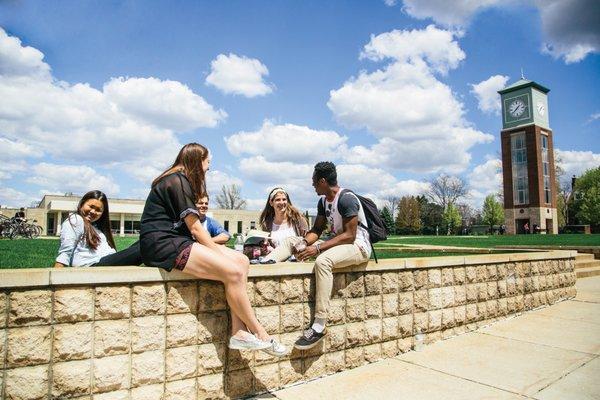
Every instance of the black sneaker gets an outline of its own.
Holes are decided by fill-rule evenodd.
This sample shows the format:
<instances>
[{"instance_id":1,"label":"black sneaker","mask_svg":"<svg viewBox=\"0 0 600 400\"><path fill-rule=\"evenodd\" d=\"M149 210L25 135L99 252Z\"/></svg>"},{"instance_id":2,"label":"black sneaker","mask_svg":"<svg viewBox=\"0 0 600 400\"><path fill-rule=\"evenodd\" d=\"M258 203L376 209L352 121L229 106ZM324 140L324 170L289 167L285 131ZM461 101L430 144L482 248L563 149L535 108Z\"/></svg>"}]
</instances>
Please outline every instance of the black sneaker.
<instances>
[{"instance_id":1,"label":"black sneaker","mask_svg":"<svg viewBox=\"0 0 600 400\"><path fill-rule=\"evenodd\" d=\"M310 328L305 330L302 336L295 342L294 347L300 350L306 350L311 348L317 345L323 338L326 334L326 329L321 333L316 332L314 329Z\"/></svg>"}]
</instances>

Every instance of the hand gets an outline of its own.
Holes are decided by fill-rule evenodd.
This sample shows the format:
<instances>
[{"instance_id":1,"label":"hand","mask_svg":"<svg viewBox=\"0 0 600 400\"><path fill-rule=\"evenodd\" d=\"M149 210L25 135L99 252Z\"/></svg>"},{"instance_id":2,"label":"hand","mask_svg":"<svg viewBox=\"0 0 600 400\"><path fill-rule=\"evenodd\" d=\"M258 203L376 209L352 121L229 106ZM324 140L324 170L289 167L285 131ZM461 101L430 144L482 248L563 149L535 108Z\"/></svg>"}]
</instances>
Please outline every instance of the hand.
<instances>
[{"instance_id":1,"label":"hand","mask_svg":"<svg viewBox=\"0 0 600 400\"><path fill-rule=\"evenodd\" d=\"M318 253L316 246L307 246L306 249L301 252L298 253L296 257L301 261L303 261L309 258L316 256Z\"/></svg>"}]
</instances>

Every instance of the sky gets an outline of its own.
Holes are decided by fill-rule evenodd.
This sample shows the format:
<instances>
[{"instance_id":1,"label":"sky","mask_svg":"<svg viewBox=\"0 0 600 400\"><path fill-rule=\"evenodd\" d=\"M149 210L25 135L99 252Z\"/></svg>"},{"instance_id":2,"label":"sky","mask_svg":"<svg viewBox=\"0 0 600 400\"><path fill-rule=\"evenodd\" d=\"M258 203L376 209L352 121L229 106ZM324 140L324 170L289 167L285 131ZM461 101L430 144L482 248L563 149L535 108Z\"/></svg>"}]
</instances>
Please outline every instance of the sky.
<instances>
[{"instance_id":1,"label":"sky","mask_svg":"<svg viewBox=\"0 0 600 400\"><path fill-rule=\"evenodd\" d=\"M36 1L0 0L0 206L27 206L48 194L83 193L96 188L115 198L146 198L152 179L170 166L182 145L194 141L208 146L213 158L206 182L213 198L223 185L238 184L250 210L263 208L270 188L283 185L299 208L315 210L317 198L311 186L312 167L318 161L332 161L337 165L340 184L381 202L390 196L420 195L437 174L460 175L471 188L466 202L478 209L486 195L500 190L500 100L497 91L521 78L520 74L550 89L548 113L554 136L555 152L567 177L600 165L600 4L593 0L473 0L235 1Z\"/></svg>"}]
</instances>

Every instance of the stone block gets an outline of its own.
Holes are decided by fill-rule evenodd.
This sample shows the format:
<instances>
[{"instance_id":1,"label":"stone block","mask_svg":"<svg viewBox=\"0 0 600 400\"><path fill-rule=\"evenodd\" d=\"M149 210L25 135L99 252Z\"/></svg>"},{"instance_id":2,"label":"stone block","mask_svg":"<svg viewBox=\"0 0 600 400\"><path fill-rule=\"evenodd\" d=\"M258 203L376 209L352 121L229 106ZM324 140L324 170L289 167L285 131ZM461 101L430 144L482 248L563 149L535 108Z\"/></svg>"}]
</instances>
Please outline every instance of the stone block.
<instances>
[{"instance_id":1,"label":"stone block","mask_svg":"<svg viewBox=\"0 0 600 400\"><path fill-rule=\"evenodd\" d=\"M202 375L220 372L222 371L226 355L226 349L224 343L198 345L198 351L198 374ZM229 353L240 353L240 351L230 350Z\"/></svg>"},{"instance_id":2,"label":"stone block","mask_svg":"<svg viewBox=\"0 0 600 400\"><path fill-rule=\"evenodd\" d=\"M1 372L5 367L5 347L7 334L7 330L3 329L0 329L0 370ZM2 378L2 373L0 372L0 392L1 394L2 383L1 376Z\"/></svg>"},{"instance_id":3,"label":"stone block","mask_svg":"<svg viewBox=\"0 0 600 400\"><path fill-rule=\"evenodd\" d=\"M101 287L96 287L95 306L95 319L116 319L129 318L130 314L131 292L129 286L103 286Z\"/></svg>"},{"instance_id":4,"label":"stone block","mask_svg":"<svg viewBox=\"0 0 600 400\"><path fill-rule=\"evenodd\" d=\"M51 326L32 326L28 327L16 328L8 330L7 346L6 363L8 367L30 366L50 362L52 340L51 342Z\"/></svg>"},{"instance_id":5,"label":"stone block","mask_svg":"<svg viewBox=\"0 0 600 400\"><path fill-rule=\"evenodd\" d=\"M352 298L356 298L365 296L364 273L347 273L345 277L346 283L346 287L344 290L345 297Z\"/></svg>"},{"instance_id":6,"label":"stone block","mask_svg":"<svg viewBox=\"0 0 600 400\"><path fill-rule=\"evenodd\" d=\"M327 333L326 338L327 346L326 344L327 351L335 351L344 349L346 341L345 334L347 328L343 325L339 325L335 326L331 326L327 327Z\"/></svg>"},{"instance_id":7,"label":"stone block","mask_svg":"<svg viewBox=\"0 0 600 400\"><path fill-rule=\"evenodd\" d=\"M399 335L399 317L391 317L389 318L384 318L382 321L382 340L387 341L397 339Z\"/></svg>"},{"instance_id":8,"label":"stone block","mask_svg":"<svg viewBox=\"0 0 600 400\"><path fill-rule=\"evenodd\" d=\"M530 293L525 295L524 296L524 302L525 310L530 310L534 308L534 299L532 294Z\"/></svg>"},{"instance_id":9,"label":"stone block","mask_svg":"<svg viewBox=\"0 0 600 400\"><path fill-rule=\"evenodd\" d=\"M466 281L466 274L465 267L454 267L453 270L454 284L457 285L463 285Z\"/></svg>"},{"instance_id":10,"label":"stone block","mask_svg":"<svg viewBox=\"0 0 600 400\"><path fill-rule=\"evenodd\" d=\"M223 341L227 339L228 319L225 311L219 312L198 313L198 344L199 344Z\"/></svg>"},{"instance_id":11,"label":"stone block","mask_svg":"<svg viewBox=\"0 0 600 400\"><path fill-rule=\"evenodd\" d=\"M466 283L472 284L477 282L477 267L475 266L467 266L466 268L465 266L465 271Z\"/></svg>"},{"instance_id":12,"label":"stone block","mask_svg":"<svg viewBox=\"0 0 600 400\"><path fill-rule=\"evenodd\" d=\"M487 269L486 265L478 265L474 268L476 268L476 282L486 282L488 277L487 276Z\"/></svg>"},{"instance_id":13,"label":"stone block","mask_svg":"<svg viewBox=\"0 0 600 400\"><path fill-rule=\"evenodd\" d=\"M374 319L365 321L365 339L366 343L376 343L381 341L382 337L382 319Z\"/></svg>"},{"instance_id":14,"label":"stone block","mask_svg":"<svg viewBox=\"0 0 600 400\"><path fill-rule=\"evenodd\" d=\"M198 356L197 353L197 346L189 346L185 347L181 347L169 349L166 352L166 362L165 360L166 378L167 381L178 380L196 376L196 369Z\"/></svg>"},{"instance_id":15,"label":"stone block","mask_svg":"<svg viewBox=\"0 0 600 400\"><path fill-rule=\"evenodd\" d=\"M487 283L483 282L484 283L479 283L477 284L477 288L478 294L477 299L479 302L487 300L488 296L488 292Z\"/></svg>"},{"instance_id":16,"label":"stone block","mask_svg":"<svg viewBox=\"0 0 600 400\"><path fill-rule=\"evenodd\" d=\"M336 299L340 299L346 296L346 273L334 273L333 275L332 298ZM311 295L312 293L311 301L314 301L314 291L315 289L313 280L310 289L312 290Z\"/></svg>"},{"instance_id":17,"label":"stone block","mask_svg":"<svg viewBox=\"0 0 600 400\"><path fill-rule=\"evenodd\" d=\"M481 302L477 303L477 308L478 320L481 320L489 318L488 317L487 302Z\"/></svg>"},{"instance_id":18,"label":"stone block","mask_svg":"<svg viewBox=\"0 0 600 400\"><path fill-rule=\"evenodd\" d=\"M497 282L498 296L499 297L506 297L507 295L507 285L506 281L502 280L501 280Z\"/></svg>"},{"instance_id":19,"label":"stone block","mask_svg":"<svg viewBox=\"0 0 600 400\"><path fill-rule=\"evenodd\" d=\"M518 278L523 278L527 276L528 274L529 266L529 262L517 262L516 265L515 269L516 275Z\"/></svg>"},{"instance_id":20,"label":"stone block","mask_svg":"<svg viewBox=\"0 0 600 400\"><path fill-rule=\"evenodd\" d=\"M466 320L466 306L457 306L459 307L455 307L454 312L455 325L457 326L465 324Z\"/></svg>"},{"instance_id":21,"label":"stone block","mask_svg":"<svg viewBox=\"0 0 600 400\"><path fill-rule=\"evenodd\" d=\"M398 347L398 341L396 340L389 340L391 341L382 342L381 345L382 356L386 358L390 358L394 357L399 354L397 353L399 352Z\"/></svg>"},{"instance_id":22,"label":"stone block","mask_svg":"<svg viewBox=\"0 0 600 400\"><path fill-rule=\"evenodd\" d=\"M454 289L454 300L456 305L462 305L466 304L467 299L466 296L466 286L455 286Z\"/></svg>"},{"instance_id":23,"label":"stone block","mask_svg":"<svg viewBox=\"0 0 600 400\"><path fill-rule=\"evenodd\" d=\"M281 332L290 332L299 330L304 327L304 322L303 303L295 303L293 304L285 304L280 307L281 311Z\"/></svg>"},{"instance_id":24,"label":"stone block","mask_svg":"<svg viewBox=\"0 0 600 400\"><path fill-rule=\"evenodd\" d=\"M382 317L382 299L381 295L377 295L373 296L368 296L364 298L365 304L365 315L367 319L380 318Z\"/></svg>"},{"instance_id":25,"label":"stone block","mask_svg":"<svg viewBox=\"0 0 600 400\"><path fill-rule=\"evenodd\" d=\"M344 323L345 319L346 311L346 301L343 299L332 299L330 302L330 307L328 313L328 325L334 325ZM302 323L305 325L310 321L306 320Z\"/></svg>"},{"instance_id":26,"label":"stone block","mask_svg":"<svg viewBox=\"0 0 600 400\"><path fill-rule=\"evenodd\" d=\"M54 326L53 347L53 362L83 359L91 357L93 335L92 328L92 324L87 322L80 322L82 323L57 325Z\"/></svg>"},{"instance_id":27,"label":"stone block","mask_svg":"<svg viewBox=\"0 0 600 400\"><path fill-rule=\"evenodd\" d=\"M487 280L494 281L495 281L498 279L497 274L497 265L495 264L490 264L486 266L487 270Z\"/></svg>"},{"instance_id":28,"label":"stone block","mask_svg":"<svg viewBox=\"0 0 600 400\"><path fill-rule=\"evenodd\" d=\"M414 284L414 278L413 273L409 271L404 271L406 272L399 272L398 275L398 290L401 291L409 291L413 290Z\"/></svg>"},{"instance_id":29,"label":"stone block","mask_svg":"<svg viewBox=\"0 0 600 400\"><path fill-rule=\"evenodd\" d=\"M477 301L479 292L478 289L478 284L467 284L466 287L466 300L468 303L472 303Z\"/></svg>"},{"instance_id":30,"label":"stone block","mask_svg":"<svg viewBox=\"0 0 600 400\"><path fill-rule=\"evenodd\" d=\"M131 347L133 352L140 352L160 349L165 347L165 337L166 321L164 316L149 316L147 317L132 318L131 323Z\"/></svg>"},{"instance_id":31,"label":"stone block","mask_svg":"<svg viewBox=\"0 0 600 400\"><path fill-rule=\"evenodd\" d=\"M530 277L526 277L528 278L524 278L524 293L528 294L533 292L534 290L533 279Z\"/></svg>"},{"instance_id":32,"label":"stone block","mask_svg":"<svg viewBox=\"0 0 600 400\"><path fill-rule=\"evenodd\" d=\"M455 322L454 313L454 308L448 308L442 310L442 329L448 329L454 327Z\"/></svg>"},{"instance_id":33,"label":"stone block","mask_svg":"<svg viewBox=\"0 0 600 400\"><path fill-rule=\"evenodd\" d=\"M488 318L494 318L498 316L498 300L488 300L486 303L487 312Z\"/></svg>"},{"instance_id":34,"label":"stone block","mask_svg":"<svg viewBox=\"0 0 600 400\"><path fill-rule=\"evenodd\" d=\"M498 280L502 280L506 278L507 276L507 271L506 264L498 264L497 267L497 278Z\"/></svg>"},{"instance_id":35,"label":"stone block","mask_svg":"<svg viewBox=\"0 0 600 400\"><path fill-rule=\"evenodd\" d=\"M279 306L269 306L267 307L259 307L255 308L255 313L258 320L264 328L269 334L275 334L280 333L280 317Z\"/></svg>"},{"instance_id":36,"label":"stone block","mask_svg":"<svg viewBox=\"0 0 600 400\"><path fill-rule=\"evenodd\" d=\"M414 271L413 272L413 280L414 290L419 290L426 289L428 285L428 274L427 270L416 270Z\"/></svg>"},{"instance_id":37,"label":"stone block","mask_svg":"<svg viewBox=\"0 0 600 400\"><path fill-rule=\"evenodd\" d=\"M91 360L86 360L82 361L76 361L56 363L52 365L52 396L55 398L71 398L90 394L91 370Z\"/></svg>"},{"instance_id":38,"label":"stone block","mask_svg":"<svg viewBox=\"0 0 600 400\"><path fill-rule=\"evenodd\" d=\"M189 281L185 282L171 282L167 283L167 314L182 313L189 313L196 314L198 309L198 292L197 283L193 281Z\"/></svg>"},{"instance_id":39,"label":"stone block","mask_svg":"<svg viewBox=\"0 0 600 400\"><path fill-rule=\"evenodd\" d=\"M365 343L365 327L363 322L356 322L354 323L350 323L346 325L346 348L354 347L359 346Z\"/></svg>"},{"instance_id":40,"label":"stone block","mask_svg":"<svg viewBox=\"0 0 600 400\"><path fill-rule=\"evenodd\" d=\"M519 312L525 311L524 310L524 296L522 295L519 295L515 296L516 311ZM557 300L556 297L555 297L553 302Z\"/></svg>"},{"instance_id":41,"label":"stone block","mask_svg":"<svg viewBox=\"0 0 600 400\"><path fill-rule=\"evenodd\" d=\"M196 400L197 393L196 384L196 379L188 379L184 380L180 380L166 383L165 388L163 399L166 400Z\"/></svg>"},{"instance_id":42,"label":"stone block","mask_svg":"<svg viewBox=\"0 0 600 400\"><path fill-rule=\"evenodd\" d=\"M345 356L346 368L355 368L360 366L364 364L365 362L364 358L363 347L357 347L355 348L350 348L345 351Z\"/></svg>"},{"instance_id":43,"label":"stone block","mask_svg":"<svg viewBox=\"0 0 600 400\"><path fill-rule=\"evenodd\" d=\"M299 277L283 277L280 281L280 289L281 303L284 304L286 303L301 302L304 300L304 292L303 279Z\"/></svg>"},{"instance_id":44,"label":"stone block","mask_svg":"<svg viewBox=\"0 0 600 400\"><path fill-rule=\"evenodd\" d=\"M308 380L317 378L325 375L327 371L327 356L318 356L316 357L309 357L305 358L304 363L304 379Z\"/></svg>"},{"instance_id":45,"label":"stone block","mask_svg":"<svg viewBox=\"0 0 600 400\"><path fill-rule=\"evenodd\" d=\"M346 300L346 322L352 322L363 321L365 318L365 309L364 298L350 298Z\"/></svg>"},{"instance_id":46,"label":"stone block","mask_svg":"<svg viewBox=\"0 0 600 400\"><path fill-rule=\"evenodd\" d=\"M253 375L251 370L246 368L241 370L231 371L227 376L225 382L225 393L231 398L245 397L253 392Z\"/></svg>"},{"instance_id":47,"label":"stone block","mask_svg":"<svg viewBox=\"0 0 600 400\"><path fill-rule=\"evenodd\" d=\"M52 306L51 298L52 294L50 290L29 290L20 292L11 292L9 296L10 301L9 326L25 326L49 324L51 320Z\"/></svg>"},{"instance_id":48,"label":"stone block","mask_svg":"<svg viewBox=\"0 0 600 400\"><path fill-rule=\"evenodd\" d=\"M222 374L215 374L209 375L199 376L197 380L197 399L216 400L225 398L223 376Z\"/></svg>"},{"instance_id":49,"label":"stone block","mask_svg":"<svg viewBox=\"0 0 600 400\"><path fill-rule=\"evenodd\" d=\"M196 316L189 314L176 314L174 315L167 315L166 324L166 341L167 347L178 347L196 344L196 337L198 330L198 321Z\"/></svg>"},{"instance_id":50,"label":"stone block","mask_svg":"<svg viewBox=\"0 0 600 400\"><path fill-rule=\"evenodd\" d=\"M226 351L226 344L219 344L216 348L217 354L221 358L221 352L223 352L222 358L217 359L222 361L226 359L225 364L229 370L235 370L248 368L255 365L254 358L256 352L248 350L232 350ZM213 358L213 363L208 365L214 369L214 367L218 361ZM199 358L199 375L202 375L202 366ZM208 350L203 350L199 347L199 356L201 351L210 351Z\"/></svg>"},{"instance_id":51,"label":"stone block","mask_svg":"<svg viewBox=\"0 0 600 400\"><path fill-rule=\"evenodd\" d=\"M43 365L39 366L10 369L5 371L4 393L6 400L38 400L47 399L48 395L49 375L49 369L48 365Z\"/></svg>"},{"instance_id":52,"label":"stone block","mask_svg":"<svg viewBox=\"0 0 600 400\"><path fill-rule=\"evenodd\" d=\"M164 384L156 384L152 385L142 386L132 389L130 399L133 400L162 400L164 393Z\"/></svg>"},{"instance_id":53,"label":"stone block","mask_svg":"<svg viewBox=\"0 0 600 400\"><path fill-rule=\"evenodd\" d=\"M402 338L403 337L413 336L413 314L402 315L402 316L398 317L398 336ZM427 321L425 317L425 326ZM426 313L421 313L424 315ZM427 329L422 327L420 328Z\"/></svg>"},{"instance_id":54,"label":"stone block","mask_svg":"<svg viewBox=\"0 0 600 400\"><path fill-rule=\"evenodd\" d=\"M8 297L6 293L0 291L0 328L4 328L6 325L7 316L8 308Z\"/></svg>"},{"instance_id":55,"label":"stone block","mask_svg":"<svg viewBox=\"0 0 600 400\"><path fill-rule=\"evenodd\" d=\"M151 315L164 314L166 310L166 294L165 285L161 283L151 284L136 285L133 287L132 302L132 315L138 317Z\"/></svg>"},{"instance_id":56,"label":"stone block","mask_svg":"<svg viewBox=\"0 0 600 400\"><path fill-rule=\"evenodd\" d=\"M516 308L515 297L509 297L506 299L507 303L507 308L508 314L511 314L516 312Z\"/></svg>"},{"instance_id":57,"label":"stone block","mask_svg":"<svg viewBox=\"0 0 600 400\"><path fill-rule=\"evenodd\" d=\"M399 282L398 279L398 272L385 272L381 274L382 294L397 293L398 291ZM412 274L408 273L407 274L412 278Z\"/></svg>"},{"instance_id":58,"label":"stone block","mask_svg":"<svg viewBox=\"0 0 600 400\"><path fill-rule=\"evenodd\" d=\"M157 350L131 355L131 383L133 387L163 382L165 378L165 356L163 350Z\"/></svg>"},{"instance_id":59,"label":"stone block","mask_svg":"<svg viewBox=\"0 0 600 400\"><path fill-rule=\"evenodd\" d=\"M253 370L255 381L255 391L260 392L267 390L274 390L280 386L280 382L279 365L276 363L270 364L258 366Z\"/></svg>"},{"instance_id":60,"label":"stone block","mask_svg":"<svg viewBox=\"0 0 600 400\"><path fill-rule=\"evenodd\" d=\"M428 290L429 302L429 310L436 309L440 309L443 304L442 293L443 295L442 288L433 288L435 289L430 289Z\"/></svg>"},{"instance_id":61,"label":"stone block","mask_svg":"<svg viewBox=\"0 0 600 400\"><path fill-rule=\"evenodd\" d=\"M345 370L345 351L333 351L335 352L328 353L326 361L327 367L327 373L331 374ZM280 371L283 380L283 374L284 372L282 368Z\"/></svg>"},{"instance_id":62,"label":"stone block","mask_svg":"<svg viewBox=\"0 0 600 400\"><path fill-rule=\"evenodd\" d=\"M399 293L398 302L398 313L401 315L414 312L413 311L413 292L401 292Z\"/></svg>"},{"instance_id":63,"label":"stone block","mask_svg":"<svg viewBox=\"0 0 600 400\"><path fill-rule=\"evenodd\" d=\"M447 267L441 269L441 282L442 286L451 286L454 284L454 280L453 269L449 267Z\"/></svg>"},{"instance_id":64,"label":"stone block","mask_svg":"<svg viewBox=\"0 0 600 400\"><path fill-rule=\"evenodd\" d=\"M129 372L130 368L129 355L119 355L117 356L112 356L96 359L93 360L93 393L101 393L129 388L130 378ZM152 367L156 369L157 365Z\"/></svg>"},{"instance_id":65,"label":"stone block","mask_svg":"<svg viewBox=\"0 0 600 400\"><path fill-rule=\"evenodd\" d=\"M397 316L398 314L398 294L394 293L390 294L384 294L382 298L383 314L384 317Z\"/></svg>"},{"instance_id":66,"label":"stone block","mask_svg":"<svg viewBox=\"0 0 600 400\"><path fill-rule=\"evenodd\" d=\"M280 382L281 386L286 386L300 381L303 379L302 370L302 359L292 359L290 360L286 360L279 362L280 378ZM344 354L344 351L332 353L333 354L341 353Z\"/></svg>"},{"instance_id":67,"label":"stone block","mask_svg":"<svg viewBox=\"0 0 600 400\"><path fill-rule=\"evenodd\" d=\"M129 353L130 349L130 329L128 320L116 320L114 321L97 321L94 327L94 355L97 357L102 357L110 355Z\"/></svg>"},{"instance_id":68,"label":"stone block","mask_svg":"<svg viewBox=\"0 0 600 400\"><path fill-rule=\"evenodd\" d=\"M223 284L219 282L215 282L206 280L199 281L199 299L198 308L200 312L215 311L221 311L226 309L226 298Z\"/></svg>"},{"instance_id":69,"label":"stone block","mask_svg":"<svg viewBox=\"0 0 600 400\"><path fill-rule=\"evenodd\" d=\"M413 336L397 340L398 349L400 353L405 353L411 350L413 345Z\"/></svg>"},{"instance_id":70,"label":"stone block","mask_svg":"<svg viewBox=\"0 0 600 400\"><path fill-rule=\"evenodd\" d=\"M516 294L524 294L524 278L517 278L516 281Z\"/></svg>"},{"instance_id":71,"label":"stone block","mask_svg":"<svg viewBox=\"0 0 600 400\"><path fill-rule=\"evenodd\" d=\"M498 296L498 286L496 282L495 281L493 282L488 282L487 285L487 298L490 299L496 299Z\"/></svg>"},{"instance_id":72,"label":"stone block","mask_svg":"<svg viewBox=\"0 0 600 400\"><path fill-rule=\"evenodd\" d=\"M378 343L376 344L369 345L364 347L364 357L366 362L375 362L381 359L382 359L382 353L381 344Z\"/></svg>"},{"instance_id":73,"label":"stone block","mask_svg":"<svg viewBox=\"0 0 600 400\"><path fill-rule=\"evenodd\" d=\"M425 341L423 342L428 345L436 342L442 340L442 333L440 330L436 330L436 331L429 333L425 336Z\"/></svg>"},{"instance_id":74,"label":"stone block","mask_svg":"<svg viewBox=\"0 0 600 400\"><path fill-rule=\"evenodd\" d=\"M303 278L304 296L306 301L313 302L315 301L315 293L316 289L315 284L316 280L314 274ZM343 287L345 290L345 274L341 273L333 273L334 289L337 289L332 293L332 297L337 298L345 296L344 290L338 289L338 283L341 279L344 283ZM340 274L344 276L343 278L340 278Z\"/></svg>"},{"instance_id":75,"label":"stone block","mask_svg":"<svg viewBox=\"0 0 600 400\"><path fill-rule=\"evenodd\" d=\"M433 311L429 311L428 314L428 331L431 332L437 331L441 329L442 323L442 311L440 310L437 310Z\"/></svg>"},{"instance_id":76,"label":"stone block","mask_svg":"<svg viewBox=\"0 0 600 400\"><path fill-rule=\"evenodd\" d=\"M441 286L442 284L441 269L429 269L428 272L428 288L437 288Z\"/></svg>"},{"instance_id":77,"label":"stone block","mask_svg":"<svg viewBox=\"0 0 600 400\"><path fill-rule=\"evenodd\" d=\"M429 322L428 315L425 311L421 313L415 313L413 316L413 334L416 334L420 332L423 333L427 332L429 329ZM400 330L402 330L402 322L400 319Z\"/></svg>"},{"instance_id":78,"label":"stone block","mask_svg":"<svg viewBox=\"0 0 600 400\"><path fill-rule=\"evenodd\" d=\"M429 299L429 294L428 290L420 290L414 292L414 307L416 311L424 312L428 310L430 308Z\"/></svg>"},{"instance_id":79,"label":"stone block","mask_svg":"<svg viewBox=\"0 0 600 400\"><path fill-rule=\"evenodd\" d=\"M474 304L467 304L466 307L466 323L470 323L474 322L478 320L478 308L476 303Z\"/></svg>"},{"instance_id":80,"label":"stone block","mask_svg":"<svg viewBox=\"0 0 600 400\"><path fill-rule=\"evenodd\" d=\"M279 294L279 279L269 278L257 278L254 282L255 295L254 300L254 304L257 306L269 306L279 304L280 295Z\"/></svg>"},{"instance_id":81,"label":"stone block","mask_svg":"<svg viewBox=\"0 0 600 400\"><path fill-rule=\"evenodd\" d=\"M366 274L364 278L365 282L365 295L367 296L380 295L382 292L382 279L379 273L373 272Z\"/></svg>"},{"instance_id":82,"label":"stone block","mask_svg":"<svg viewBox=\"0 0 600 400\"><path fill-rule=\"evenodd\" d=\"M89 321L93 319L94 311L93 289L89 288L64 288L55 290L54 297L54 322L59 323L77 322L84 321Z\"/></svg>"}]
</instances>

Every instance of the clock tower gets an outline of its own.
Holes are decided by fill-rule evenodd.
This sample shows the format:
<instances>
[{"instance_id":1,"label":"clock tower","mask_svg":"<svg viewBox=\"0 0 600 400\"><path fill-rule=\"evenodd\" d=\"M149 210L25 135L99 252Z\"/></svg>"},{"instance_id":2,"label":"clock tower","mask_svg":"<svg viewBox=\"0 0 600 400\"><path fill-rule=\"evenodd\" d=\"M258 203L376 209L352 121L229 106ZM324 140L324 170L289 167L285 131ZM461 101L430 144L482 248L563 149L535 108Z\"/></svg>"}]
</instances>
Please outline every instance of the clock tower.
<instances>
[{"instance_id":1,"label":"clock tower","mask_svg":"<svg viewBox=\"0 0 600 400\"><path fill-rule=\"evenodd\" d=\"M503 126L501 136L505 220L506 232L510 234L533 233L537 231L541 233L558 233L553 142L552 132L549 125L547 95L550 90L537 83L523 78L513 84L498 92L501 96Z\"/></svg>"}]
</instances>

